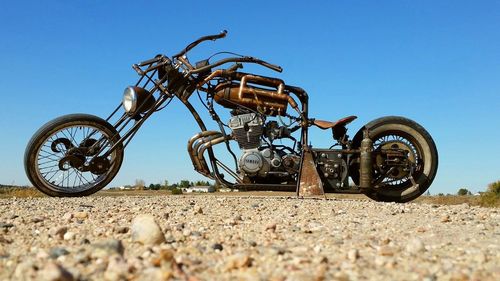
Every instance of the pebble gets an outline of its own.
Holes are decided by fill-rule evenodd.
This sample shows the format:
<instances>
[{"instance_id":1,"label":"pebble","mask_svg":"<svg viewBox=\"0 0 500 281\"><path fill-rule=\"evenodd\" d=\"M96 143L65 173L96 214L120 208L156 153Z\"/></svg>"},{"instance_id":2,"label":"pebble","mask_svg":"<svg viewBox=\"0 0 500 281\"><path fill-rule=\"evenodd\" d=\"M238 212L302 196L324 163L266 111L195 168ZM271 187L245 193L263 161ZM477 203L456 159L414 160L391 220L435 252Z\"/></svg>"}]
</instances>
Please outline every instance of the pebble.
<instances>
[{"instance_id":1,"label":"pebble","mask_svg":"<svg viewBox=\"0 0 500 281\"><path fill-rule=\"evenodd\" d=\"M212 245L212 249L222 251L223 249L223 248L222 244L218 243L216 243Z\"/></svg>"},{"instance_id":2,"label":"pebble","mask_svg":"<svg viewBox=\"0 0 500 281\"><path fill-rule=\"evenodd\" d=\"M62 216L62 220L66 222L70 222L72 220L73 216L73 214L68 212L66 213Z\"/></svg>"},{"instance_id":3,"label":"pebble","mask_svg":"<svg viewBox=\"0 0 500 281\"><path fill-rule=\"evenodd\" d=\"M88 212L84 211L78 211L73 214L73 217L79 219L84 219L88 218L89 214Z\"/></svg>"},{"instance_id":4,"label":"pebble","mask_svg":"<svg viewBox=\"0 0 500 281\"><path fill-rule=\"evenodd\" d=\"M148 214L144 214L138 216L133 219L131 229L131 233L132 241L140 243L146 245L152 245L159 244L165 242L165 237L159 226L156 222L153 216Z\"/></svg>"},{"instance_id":5,"label":"pebble","mask_svg":"<svg viewBox=\"0 0 500 281\"><path fill-rule=\"evenodd\" d=\"M395 253L395 249L389 246L381 246L378 251L379 255L384 256L393 256Z\"/></svg>"},{"instance_id":6,"label":"pebble","mask_svg":"<svg viewBox=\"0 0 500 281\"><path fill-rule=\"evenodd\" d=\"M277 224L275 223L271 223L267 225L266 224L265 230L268 231L275 232L277 227Z\"/></svg>"},{"instance_id":7,"label":"pebble","mask_svg":"<svg viewBox=\"0 0 500 281\"><path fill-rule=\"evenodd\" d=\"M63 239L67 241L69 240L73 240L74 239L76 234L74 232L68 231L70 232L66 232L63 236Z\"/></svg>"},{"instance_id":8,"label":"pebble","mask_svg":"<svg viewBox=\"0 0 500 281\"><path fill-rule=\"evenodd\" d=\"M441 218L441 222L446 223L451 221L451 220L449 215L446 215Z\"/></svg>"},{"instance_id":9,"label":"pebble","mask_svg":"<svg viewBox=\"0 0 500 281\"><path fill-rule=\"evenodd\" d=\"M70 281L74 280L73 276L70 272L60 265L57 264L53 262L48 262L44 267L38 275L39 275L39 280L48 281Z\"/></svg>"},{"instance_id":10,"label":"pebble","mask_svg":"<svg viewBox=\"0 0 500 281\"><path fill-rule=\"evenodd\" d=\"M91 245L93 249L92 254L95 257L104 257L116 254L121 256L124 252L124 248L122 243L120 240L112 239L107 239L109 240L105 240L94 243Z\"/></svg>"},{"instance_id":11,"label":"pebble","mask_svg":"<svg viewBox=\"0 0 500 281\"><path fill-rule=\"evenodd\" d=\"M425 248L424 244L421 239L417 238L414 238L410 240L406 246L406 251L410 254L417 254L425 250Z\"/></svg>"},{"instance_id":12,"label":"pebble","mask_svg":"<svg viewBox=\"0 0 500 281\"><path fill-rule=\"evenodd\" d=\"M235 269L239 269L251 266L252 262L252 258L249 255L245 254L236 254L227 258L227 260L225 266L225 270L227 271Z\"/></svg>"},{"instance_id":13,"label":"pebble","mask_svg":"<svg viewBox=\"0 0 500 281\"><path fill-rule=\"evenodd\" d=\"M31 222L36 223L38 223L44 221L44 218L40 217L35 217L31 219Z\"/></svg>"},{"instance_id":14,"label":"pebble","mask_svg":"<svg viewBox=\"0 0 500 281\"><path fill-rule=\"evenodd\" d=\"M60 239L64 239L63 238L66 233L68 229L68 227L64 226L62 227L60 227L55 230L54 233L55 236Z\"/></svg>"},{"instance_id":15,"label":"pebble","mask_svg":"<svg viewBox=\"0 0 500 281\"><path fill-rule=\"evenodd\" d=\"M14 224L10 223L6 223L0 222L0 228L8 229L9 228L14 227Z\"/></svg>"},{"instance_id":16,"label":"pebble","mask_svg":"<svg viewBox=\"0 0 500 281\"><path fill-rule=\"evenodd\" d=\"M61 256L67 255L70 253L65 248L61 247L55 247L50 250L49 255L50 258L55 259Z\"/></svg>"},{"instance_id":17,"label":"pebble","mask_svg":"<svg viewBox=\"0 0 500 281\"><path fill-rule=\"evenodd\" d=\"M123 226L116 228L115 232L120 234L124 234L128 232L129 231L129 227Z\"/></svg>"},{"instance_id":18,"label":"pebble","mask_svg":"<svg viewBox=\"0 0 500 281\"><path fill-rule=\"evenodd\" d=\"M360 257L359 255L359 251L356 249L351 249L347 254L347 258L352 262L356 262L356 260Z\"/></svg>"}]
</instances>

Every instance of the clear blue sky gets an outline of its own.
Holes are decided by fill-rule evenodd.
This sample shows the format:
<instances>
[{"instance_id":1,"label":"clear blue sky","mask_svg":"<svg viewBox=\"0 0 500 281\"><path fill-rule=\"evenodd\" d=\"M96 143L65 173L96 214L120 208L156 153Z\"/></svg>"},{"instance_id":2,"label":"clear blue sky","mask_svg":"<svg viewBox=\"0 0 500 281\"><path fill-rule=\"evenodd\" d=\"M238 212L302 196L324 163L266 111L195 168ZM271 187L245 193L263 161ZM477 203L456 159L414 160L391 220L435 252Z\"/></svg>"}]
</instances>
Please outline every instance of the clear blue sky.
<instances>
[{"instance_id":1,"label":"clear blue sky","mask_svg":"<svg viewBox=\"0 0 500 281\"><path fill-rule=\"evenodd\" d=\"M0 183L28 184L23 167L23 155L26 143L37 128L49 120L63 114L83 112L105 117L119 103L125 86L135 83L137 76L130 65L160 53L171 55L199 36L216 33L223 29L230 31L226 39L201 45L191 56L193 60L201 59L216 51L225 50L259 57L282 66L284 71L280 76L289 84L301 86L310 94L312 116L322 119L336 119L352 114L360 116L350 127L351 136L364 124L377 117L387 115L403 115L415 120L428 129L437 144L440 158L438 175L430 190L434 193L455 193L458 188L466 187L473 191L484 190L487 184L500 178L500 3L496 1L292 1L225 1L21 1L3 1L0 5L0 105ZM127 149L123 166L112 185L130 184L139 177L148 183L154 182L204 179L193 171L186 150L186 141L199 130L184 108L176 101L170 107L151 118ZM311 139L316 147L330 146L330 133L313 129ZM268 71L255 68L263 75L276 75Z\"/></svg>"}]
</instances>

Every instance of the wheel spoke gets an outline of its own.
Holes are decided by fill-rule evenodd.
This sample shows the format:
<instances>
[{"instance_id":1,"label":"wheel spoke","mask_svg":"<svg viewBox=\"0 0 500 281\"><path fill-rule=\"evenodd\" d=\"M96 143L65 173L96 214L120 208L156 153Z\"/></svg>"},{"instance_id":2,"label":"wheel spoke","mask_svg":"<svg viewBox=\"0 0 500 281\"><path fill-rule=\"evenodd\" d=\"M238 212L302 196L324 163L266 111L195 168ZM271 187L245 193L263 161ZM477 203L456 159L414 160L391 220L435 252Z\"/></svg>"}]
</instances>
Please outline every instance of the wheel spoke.
<instances>
[{"instance_id":1,"label":"wheel spoke","mask_svg":"<svg viewBox=\"0 0 500 281\"><path fill-rule=\"evenodd\" d=\"M113 143L109 139L111 136L100 129L92 125L74 125L60 130L47 137L38 150L38 155L36 159L37 171L41 178L51 189L71 193L90 189L106 179L106 174L96 175L89 171L81 171L79 167L73 165L83 160L83 165L88 165L91 159L108 150L112 147ZM78 146L91 138L97 140L91 147L97 148L99 153L92 156L87 156L79 152ZM57 144L57 152L52 152L53 142L62 138L69 139L75 149L70 150L63 144ZM112 167L115 159L115 153L113 153L107 158L110 163L110 167ZM65 170L59 169L60 161L66 156L64 166Z\"/></svg>"}]
</instances>

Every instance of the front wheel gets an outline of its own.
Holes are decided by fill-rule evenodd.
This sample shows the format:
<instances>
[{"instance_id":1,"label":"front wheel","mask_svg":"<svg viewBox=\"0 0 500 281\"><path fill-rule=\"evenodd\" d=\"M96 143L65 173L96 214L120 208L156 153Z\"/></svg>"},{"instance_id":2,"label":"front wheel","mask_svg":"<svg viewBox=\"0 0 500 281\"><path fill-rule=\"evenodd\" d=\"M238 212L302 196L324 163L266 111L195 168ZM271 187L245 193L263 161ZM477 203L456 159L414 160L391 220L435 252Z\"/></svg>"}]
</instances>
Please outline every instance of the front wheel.
<instances>
[{"instance_id":1,"label":"front wheel","mask_svg":"<svg viewBox=\"0 0 500 281\"><path fill-rule=\"evenodd\" d=\"M121 166L123 158L123 147L120 143L112 153L107 153L117 142L120 138L115 128L101 118L86 114L70 114L55 119L42 126L34 135L28 144L25 153L24 162L26 174L33 185L42 192L50 196L66 197L83 196L93 194L109 184L118 172Z\"/></svg>"},{"instance_id":2,"label":"front wheel","mask_svg":"<svg viewBox=\"0 0 500 281\"><path fill-rule=\"evenodd\" d=\"M353 140L353 147L360 147L361 141L363 137L363 131L368 130L370 139L373 141L373 149L376 155L373 160L373 187L365 193L370 198L378 201L393 202L407 202L413 200L423 194L430 186L437 172L438 162L438 154L436 146L431 136L422 126L411 120L403 117L390 116L380 118L373 121L364 126L356 135ZM407 152L406 165L401 165L401 162L394 164L388 162L395 159L388 159L378 152L395 150ZM353 181L359 185L359 165L350 171Z\"/></svg>"}]
</instances>

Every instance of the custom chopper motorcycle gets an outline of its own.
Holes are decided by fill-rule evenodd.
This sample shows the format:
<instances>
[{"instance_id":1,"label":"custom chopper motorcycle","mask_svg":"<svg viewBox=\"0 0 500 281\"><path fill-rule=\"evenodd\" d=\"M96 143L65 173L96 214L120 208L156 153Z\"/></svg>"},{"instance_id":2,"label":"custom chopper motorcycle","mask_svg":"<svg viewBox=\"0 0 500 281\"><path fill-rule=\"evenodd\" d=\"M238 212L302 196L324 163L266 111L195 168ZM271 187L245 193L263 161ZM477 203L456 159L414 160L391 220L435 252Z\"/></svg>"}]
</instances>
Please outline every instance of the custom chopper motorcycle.
<instances>
[{"instance_id":1,"label":"custom chopper motorcycle","mask_svg":"<svg viewBox=\"0 0 500 281\"><path fill-rule=\"evenodd\" d=\"M244 64L256 64L281 73L282 68L254 57L225 52L216 53L208 59L192 64L187 57L188 52L203 41L224 38L227 32L199 38L173 57L160 55L132 66L140 78L136 84L125 89L122 101L106 120L87 114L74 114L62 116L47 123L36 132L27 146L24 159L26 173L32 184L42 192L51 196L83 196L95 193L110 183L120 169L125 148L146 120L154 113L164 108L176 97L191 112L201 131L188 140L187 149L195 170L225 187L246 190L296 191L298 196L317 195L327 192L350 193L362 193L377 201L407 202L418 197L428 189L436 174L438 163L437 149L430 135L423 127L411 120L401 117L382 117L366 124L350 140L345 126L357 117L351 116L333 122L314 119L309 116L308 93L299 87L287 85L283 80L240 71ZM328 148L315 148L309 145L308 130L312 126L331 131L332 145ZM209 131L190 101L194 96L198 97L219 129ZM225 163L215 156L215 146L221 146L228 151ZM230 111L230 116L224 121L217 112L221 107ZM236 142L241 150L236 154L231 147L231 142ZM213 62L209 61L216 55L226 55L223 59Z\"/></svg>"}]
</instances>

